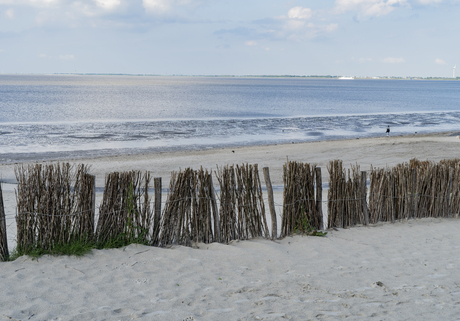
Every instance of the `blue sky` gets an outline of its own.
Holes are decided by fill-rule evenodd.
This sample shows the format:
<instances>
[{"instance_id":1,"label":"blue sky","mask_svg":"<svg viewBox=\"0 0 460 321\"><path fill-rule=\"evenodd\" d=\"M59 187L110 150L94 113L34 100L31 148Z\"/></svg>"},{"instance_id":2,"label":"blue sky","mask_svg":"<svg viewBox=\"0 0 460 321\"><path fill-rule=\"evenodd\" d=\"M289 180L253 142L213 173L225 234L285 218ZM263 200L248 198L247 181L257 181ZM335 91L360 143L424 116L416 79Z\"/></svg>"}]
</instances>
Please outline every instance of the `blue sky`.
<instances>
[{"instance_id":1,"label":"blue sky","mask_svg":"<svg viewBox=\"0 0 460 321\"><path fill-rule=\"evenodd\" d=\"M277 0L25 0L0 0L0 73L120 73L206 75L312 75L452 77L452 69L458 62L460 74L460 0L317 0L313 1Z\"/></svg>"}]
</instances>

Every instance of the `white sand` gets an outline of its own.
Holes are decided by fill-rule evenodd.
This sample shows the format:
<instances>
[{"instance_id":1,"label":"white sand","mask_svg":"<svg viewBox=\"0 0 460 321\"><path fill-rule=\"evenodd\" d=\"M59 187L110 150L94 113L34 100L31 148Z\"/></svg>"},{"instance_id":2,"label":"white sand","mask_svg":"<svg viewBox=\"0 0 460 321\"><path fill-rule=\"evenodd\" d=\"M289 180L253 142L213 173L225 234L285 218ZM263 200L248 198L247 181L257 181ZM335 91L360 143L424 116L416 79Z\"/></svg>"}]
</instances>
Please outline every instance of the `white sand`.
<instances>
[{"instance_id":1,"label":"white sand","mask_svg":"<svg viewBox=\"0 0 460 321\"><path fill-rule=\"evenodd\" d=\"M198 245L199 249L180 247L165 249L132 245L124 249L95 251L82 258L45 256L37 260L22 257L13 262L0 263L0 319L35 320L128 320L140 318L147 320L183 320L189 317L198 320L269 320L286 319L297 320L320 319L431 320L456 320L460 306L460 221L452 219L425 219L329 232L326 238L297 236L279 241L255 240L222 244ZM368 170L371 164L377 167L391 166L414 157L432 160L460 157L460 141L454 136L440 134L282 145L262 147L247 147L230 149L111 157L77 161L92 165L92 170L97 176L97 187L103 187L104 173L135 169L152 171L153 176L162 176L165 188L171 171L186 167L215 169L215 165L253 163L270 167L273 185L282 185L282 166L287 159L316 163L323 168L324 182L327 176L326 164L329 160L342 159L345 165L359 163L362 170ZM14 185L4 184L5 210L14 217ZM0 177L8 182L14 182L13 165L0 165Z\"/></svg>"},{"instance_id":2,"label":"white sand","mask_svg":"<svg viewBox=\"0 0 460 321\"><path fill-rule=\"evenodd\" d=\"M182 320L274 320L344 319L357 320L458 320L460 304L460 221L449 219L424 219L329 232L326 238L297 236L277 242L262 240L235 242L230 245L214 244L199 244L199 249L180 247L165 249L133 245L123 249L94 251L83 258L65 257L43 257L37 260L22 257L13 262L1 263L0 275L1 283L0 305L2 315L21 320Z\"/></svg>"}]
</instances>

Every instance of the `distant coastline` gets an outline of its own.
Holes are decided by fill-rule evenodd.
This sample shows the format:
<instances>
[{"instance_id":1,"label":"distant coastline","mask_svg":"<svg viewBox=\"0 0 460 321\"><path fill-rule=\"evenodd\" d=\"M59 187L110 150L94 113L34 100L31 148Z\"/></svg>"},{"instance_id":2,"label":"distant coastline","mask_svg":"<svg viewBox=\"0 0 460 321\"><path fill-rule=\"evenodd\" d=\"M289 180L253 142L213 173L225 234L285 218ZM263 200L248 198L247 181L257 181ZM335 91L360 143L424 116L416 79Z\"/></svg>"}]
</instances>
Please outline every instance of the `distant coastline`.
<instances>
[{"instance_id":1,"label":"distant coastline","mask_svg":"<svg viewBox=\"0 0 460 321\"><path fill-rule=\"evenodd\" d=\"M451 77L429 77L409 76L405 77L389 76L356 76L334 75L291 75L287 74L283 75L204 75L170 74L160 74L126 73L76 73L13 73L15 74L7 73L0 73L0 76L10 76L19 75L23 76L32 75L36 76L55 75L65 75L88 76L122 76L145 77L186 77L219 78L281 78L324 79L337 79L350 78L362 80L440 80L444 80L453 81L460 80L460 77L453 78Z\"/></svg>"}]
</instances>

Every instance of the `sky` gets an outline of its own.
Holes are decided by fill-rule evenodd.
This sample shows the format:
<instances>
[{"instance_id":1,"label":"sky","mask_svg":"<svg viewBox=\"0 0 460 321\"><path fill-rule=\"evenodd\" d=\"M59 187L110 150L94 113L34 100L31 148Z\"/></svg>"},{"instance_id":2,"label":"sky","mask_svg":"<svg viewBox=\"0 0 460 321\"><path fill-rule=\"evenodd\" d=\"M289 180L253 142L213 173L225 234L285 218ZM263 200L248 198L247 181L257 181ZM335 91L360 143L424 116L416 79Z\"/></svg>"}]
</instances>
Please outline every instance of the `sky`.
<instances>
[{"instance_id":1,"label":"sky","mask_svg":"<svg viewBox=\"0 0 460 321\"><path fill-rule=\"evenodd\" d=\"M454 66L458 63L458 73L460 77L460 0L234 0L0 0L0 73L108 73L176 75L325 75L366 77L379 76L416 77L452 77Z\"/></svg>"}]
</instances>

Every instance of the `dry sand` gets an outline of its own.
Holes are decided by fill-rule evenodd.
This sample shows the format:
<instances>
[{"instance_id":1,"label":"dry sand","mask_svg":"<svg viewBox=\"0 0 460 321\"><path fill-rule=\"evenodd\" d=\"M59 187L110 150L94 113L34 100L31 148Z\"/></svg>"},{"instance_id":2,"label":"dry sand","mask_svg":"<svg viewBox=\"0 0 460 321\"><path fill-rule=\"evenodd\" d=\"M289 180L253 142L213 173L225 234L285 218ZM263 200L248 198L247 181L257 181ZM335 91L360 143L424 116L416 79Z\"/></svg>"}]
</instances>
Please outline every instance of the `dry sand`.
<instances>
[{"instance_id":1,"label":"dry sand","mask_svg":"<svg viewBox=\"0 0 460 321\"><path fill-rule=\"evenodd\" d=\"M193 320L307 320L311 319L392 320L457 320L460 307L460 221L453 219L423 219L327 232L324 238L298 236L275 242L260 239L229 244L197 244L197 248L177 247L166 249L132 245L123 249L94 251L83 258L46 256L36 260L22 257L13 262L0 263L0 319L11 320ZM460 157L460 141L453 134L438 134L252 147L186 152L120 156L76 161L92 165L92 172L97 175L97 185L102 188L105 172L137 169L152 171L153 176L163 176L165 188L170 171L188 167L215 169L215 165L254 163L269 167L274 185L282 185L282 166L287 159L315 163L323 168L324 182L327 176L326 164L332 159L342 159L346 165L359 163L362 170L368 170L371 164L377 167L391 166L414 158L434 160ZM14 217L14 185L4 184L5 210ZM13 165L0 165L0 175L5 182L14 183Z\"/></svg>"},{"instance_id":2,"label":"dry sand","mask_svg":"<svg viewBox=\"0 0 460 321\"><path fill-rule=\"evenodd\" d=\"M34 261L24 256L13 262L1 263L0 276L2 285L0 297L1 315L20 320L296 320L348 319L356 320L458 320L460 305L460 221L449 219L422 219L393 224L384 224L329 232L326 238L294 236L275 242L260 240L234 242L230 245L214 244L199 244L197 248L178 247L167 249L133 245L120 249L94 251L83 258L46 256Z\"/></svg>"}]
</instances>

